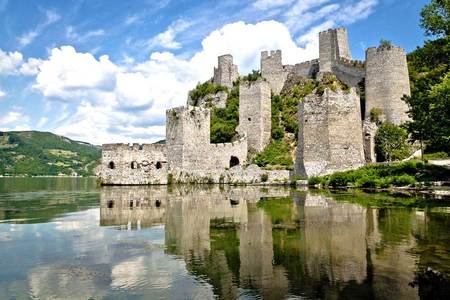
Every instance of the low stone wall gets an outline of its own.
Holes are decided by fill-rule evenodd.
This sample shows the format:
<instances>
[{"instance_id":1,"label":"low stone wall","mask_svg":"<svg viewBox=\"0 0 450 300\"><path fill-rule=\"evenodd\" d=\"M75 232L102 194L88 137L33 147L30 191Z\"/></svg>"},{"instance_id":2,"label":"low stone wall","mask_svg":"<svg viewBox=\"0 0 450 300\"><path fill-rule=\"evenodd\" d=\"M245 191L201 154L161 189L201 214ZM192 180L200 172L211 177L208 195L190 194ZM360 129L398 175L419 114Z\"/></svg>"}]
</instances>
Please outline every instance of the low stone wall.
<instances>
[{"instance_id":1,"label":"low stone wall","mask_svg":"<svg viewBox=\"0 0 450 300\"><path fill-rule=\"evenodd\" d=\"M290 179L291 171L287 170L264 170L255 165L250 165L246 167L237 166L221 172L213 171L201 170L179 171L171 172L171 180L176 183L213 183L236 184L265 184L269 185L280 184L288 184Z\"/></svg>"},{"instance_id":2,"label":"low stone wall","mask_svg":"<svg viewBox=\"0 0 450 300\"><path fill-rule=\"evenodd\" d=\"M341 59L334 64L332 68L332 71L340 81L344 82L347 86L355 87L362 81L365 76L365 72L364 63L361 61L354 61L340 58Z\"/></svg>"},{"instance_id":3,"label":"low stone wall","mask_svg":"<svg viewBox=\"0 0 450 300\"><path fill-rule=\"evenodd\" d=\"M101 183L107 185L135 185L158 184L167 184L167 168L168 170L166 151L166 145L154 144L106 144L102 146L102 161L100 175Z\"/></svg>"}]
</instances>

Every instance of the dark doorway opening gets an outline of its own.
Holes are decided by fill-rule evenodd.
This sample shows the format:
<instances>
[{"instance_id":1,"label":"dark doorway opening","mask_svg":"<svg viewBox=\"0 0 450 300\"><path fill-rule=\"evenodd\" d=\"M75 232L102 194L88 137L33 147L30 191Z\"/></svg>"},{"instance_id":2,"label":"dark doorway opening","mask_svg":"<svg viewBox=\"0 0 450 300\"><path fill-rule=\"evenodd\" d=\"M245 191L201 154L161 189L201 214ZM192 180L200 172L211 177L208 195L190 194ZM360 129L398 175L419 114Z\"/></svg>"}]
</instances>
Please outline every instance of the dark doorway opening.
<instances>
[{"instance_id":1,"label":"dark doorway opening","mask_svg":"<svg viewBox=\"0 0 450 300\"><path fill-rule=\"evenodd\" d=\"M240 163L238 158L234 156L231 156L230 161L230 168L236 166L240 164L238 163Z\"/></svg>"},{"instance_id":2,"label":"dark doorway opening","mask_svg":"<svg viewBox=\"0 0 450 300\"><path fill-rule=\"evenodd\" d=\"M158 161L156 164L156 169L161 169L162 167L162 163Z\"/></svg>"},{"instance_id":3,"label":"dark doorway opening","mask_svg":"<svg viewBox=\"0 0 450 300\"><path fill-rule=\"evenodd\" d=\"M114 169L115 167L115 166L114 162L110 161L112 162L109 162L108 166L110 169Z\"/></svg>"},{"instance_id":4,"label":"dark doorway opening","mask_svg":"<svg viewBox=\"0 0 450 300\"><path fill-rule=\"evenodd\" d=\"M138 163L135 161L134 160L131 164L131 168L133 169L137 169L138 167Z\"/></svg>"}]
</instances>

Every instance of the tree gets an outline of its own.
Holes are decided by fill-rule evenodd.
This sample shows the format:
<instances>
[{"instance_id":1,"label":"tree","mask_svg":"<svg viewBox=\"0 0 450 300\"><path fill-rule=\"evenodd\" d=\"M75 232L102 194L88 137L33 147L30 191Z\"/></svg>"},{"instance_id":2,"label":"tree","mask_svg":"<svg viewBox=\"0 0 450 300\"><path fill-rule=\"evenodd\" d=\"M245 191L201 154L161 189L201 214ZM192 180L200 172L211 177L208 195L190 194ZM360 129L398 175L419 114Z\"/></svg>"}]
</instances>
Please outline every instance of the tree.
<instances>
[{"instance_id":1,"label":"tree","mask_svg":"<svg viewBox=\"0 0 450 300\"><path fill-rule=\"evenodd\" d=\"M384 161L388 161L399 160L407 157L410 153L410 148L407 142L408 137L408 133L402 128L394 124L389 122L384 122L379 128L375 136L375 150L377 154L377 159Z\"/></svg>"},{"instance_id":2,"label":"tree","mask_svg":"<svg viewBox=\"0 0 450 300\"><path fill-rule=\"evenodd\" d=\"M426 5L421 12L421 18L420 23L421 27L425 29L426 35L445 36L450 36L450 0L432 0L430 4Z\"/></svg>"},{"instance_id":3,"label":"tree","mask_svg":"<svg viewBox=\"0 0 450 300\"><path fill-rule=\"evenodd\" d=\"M380 42L380 47L387 48L391 48L392 46L392 45L391 41L383 39L381 39Z\"/></svg>"}]
</instances>

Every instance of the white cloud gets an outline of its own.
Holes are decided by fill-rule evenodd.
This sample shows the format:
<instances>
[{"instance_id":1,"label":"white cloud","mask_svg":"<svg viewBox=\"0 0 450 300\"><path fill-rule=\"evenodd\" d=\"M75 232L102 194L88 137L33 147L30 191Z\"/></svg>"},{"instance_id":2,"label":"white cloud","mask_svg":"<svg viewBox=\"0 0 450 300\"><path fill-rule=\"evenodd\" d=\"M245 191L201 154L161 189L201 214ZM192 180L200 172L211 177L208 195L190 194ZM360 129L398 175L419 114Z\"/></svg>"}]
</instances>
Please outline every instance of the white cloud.
<instances>
[{"instance_id":1,"label":"white cloud","mask_svg":"<svg viewBox=\"0 0 450 300\"><path fill-rule=\"evenodd\" d=\"M177 34L181 33L192 25L192 23L184 20L177 20L170 25L167 30L157 35L148 41L148 48L150 49L159 47L162 48L173 49L177 49L181 48L181 44L174 40Z\"/></svg>"},{"instance_id":2,"label":"white cloud","mask_svg":"<svg viewBox=\"0 0 450 300\"><path fill-rule=\"evenodd\" d=\"M0 98L4 97L5 95L6 97L6 92L4 92L4 91L0 89Z\"/></svg>"},{"instance_id":3,"label":"white cloud","mask_svg":"<svg viewBox=\"0 0 450 300\"><path fill-rule=\"evenodd\" d=\"M40 90L45 97L56 98L66 100L81 99L79 98L89 96L90 91L98 91L111 89L115 84L115 74L117 70L117 66L112 63L107 55L101 56L98 60L92 55L88 53L79 53L71 46L63 46L60 48L55 48L51 50L51 54L48 60L44 60L40 66L40 71L37 76L34 88Z\"/></svg>"},{"instance_id":4,"label":"white cloud","mask_svg":"<svg viewBox=\"0 0 450 300\"><path fill-rule=\"evenodd\" d=\"M6 53L0 49L0 74L13 74L17 72L17 68L19 67L23 60L23 56L20 52L14 51L16 52L10 52Z\"/></svg>"},{"instance_id":5,"label":"white cloud","mask_svg":"<svg viewBox=\"0 0 450 300\"><path fill-rule=\"evenodd\" d=\"M42 127L46 124L47 124L48 120L48 118L46 117L41 117L37 125L37 127L41 128Z\"/></svg>"},{"instance_id":6,"label":"white cloud","mask_svg":"<svg viewBox=\"0 0 450 300\"><path fill-rule=\"evenodd\" d=\"M46 18L44 22L39 24L36 28L24 34L18 38L18 43L19 41L20 46L24 47L33 42L35 38L41 34L48 26L58 21L61 17L60 15L59 15L55 12L51 10L47 10L46 12L45 10Z\"/></svg>"},{"instance_id":7,"label":"white cloud","mask_svg":"<svg viewBox=\"0 0 450 300\"><path fill-rule=\"evenodd\" d=\"M218 30L211 32L202 42L202 49L189 59L178 57L170 52L153 52L148 60L133 66L124 67L114 64L106 55L97 59L89 53L79 53L71 45L53 49L49 58L41 63L34 88L39 91L48 99L57 99L77 102L78 106L75 111L67 114L60 121L56 133L96 144L110 142L144 142L155 141L165 136L165 109L186 104L187 91L197 84L211 77L219 55L231 52L242 75L259 68L260 50L282 49L284 63L294 63L318 57L317 42L311 41L301 48L296 45L285 25L275 21L266 21L255 24L240 22L229 24Z\"/></svg>"},{"instance_id":8,"label":"white cloud","mask_svg":"<svg viewBox=\"0 0 450 300\"><path fill-rule=\"evenodd\" d=\"M19 72L24 75L35 75L39 73L39 69L42 63L42 60L40 59L33 58L29 58L27 62L21 65Z\"/></svg>"},{"instance_id":9,"label":"white cloud","mask_svg":"<svg viewBox=\"0 0 450 300\"><path fill-rule=\"evenodd\" d=\"M0 116L0 126L11 126L19 122L23 125L29 121L29 117L25 115L20 112L16 111L10 111L4 116Z\"/></svg>"},{"instance_id":10,"label":"white cloud","mask_svg":"<svg viewBox=\"0 0 450 300\"><path fill-rule=\"evenodd\" d=\"M102 36L106 33L103 29L100 29L89 31L83 34L79 34L75 29L73 26L68 26L66 29L66 37L71 40L73 41L82 42L89 39L93 37L97 37Z\"/></svg>"},{"instance_id":11,"label":"white cloud","mask_svg":"<svg viewBox=\"0 0 450 300\"><path fill-rule=\"evenodd\" d=\"M294 0L258 0L253 3L253 7L254 7L261 10L265 10L282 6L288 5L294 2Z\"/></svg>"}]
</instances>

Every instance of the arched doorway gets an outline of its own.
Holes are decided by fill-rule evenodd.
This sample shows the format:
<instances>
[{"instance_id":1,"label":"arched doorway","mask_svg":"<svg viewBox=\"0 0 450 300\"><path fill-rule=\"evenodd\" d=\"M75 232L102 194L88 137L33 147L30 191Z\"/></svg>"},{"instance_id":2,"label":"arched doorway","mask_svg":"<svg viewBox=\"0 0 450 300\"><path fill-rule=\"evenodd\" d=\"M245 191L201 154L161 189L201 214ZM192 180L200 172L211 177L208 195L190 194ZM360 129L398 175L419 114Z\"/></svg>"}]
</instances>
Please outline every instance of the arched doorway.
<instances>
[{"instance_id":1,"label":"arched doorway","mask_svg":"<svg viewBox=\"0 0 450 300\"><path fill-rule=\"evenodd\" d=\"M138 167L138 163L135 161L134 160L131 164L131 168L133 169L137 169Z\"/></svg>"},{"instance_id":2,"label":"arched doorway","mask_svg":"<svg viewBox=\"0 0 450 300\"><path fill-rule=\"evenodd\" d=\"M115 165L113 161L109 162L108 166L110 169L114 169L115 167Z\"/></svg>"},{"instance_id":3,"label":"arched doorway","mask_svg":"<svg viewBox=\"0 0 450 300\"><path fill-rule=\"evenodd\" d=\"M156 164L156 169L161 169L162 167L162 163L158 161Z\"/></svg>"},{"instance_id":4,"label":"arched doorway","mask_svg":"<svg viewBox=\"0 0 450 300\"><path fill-rule=\"evenodd\" d=\"M235 156L231 156L230 161L230 168L236 166L240 164L239 159Z\"/></svg>"}]
</instances>

